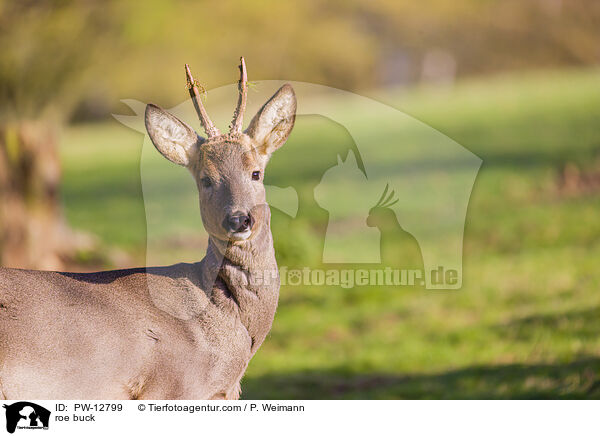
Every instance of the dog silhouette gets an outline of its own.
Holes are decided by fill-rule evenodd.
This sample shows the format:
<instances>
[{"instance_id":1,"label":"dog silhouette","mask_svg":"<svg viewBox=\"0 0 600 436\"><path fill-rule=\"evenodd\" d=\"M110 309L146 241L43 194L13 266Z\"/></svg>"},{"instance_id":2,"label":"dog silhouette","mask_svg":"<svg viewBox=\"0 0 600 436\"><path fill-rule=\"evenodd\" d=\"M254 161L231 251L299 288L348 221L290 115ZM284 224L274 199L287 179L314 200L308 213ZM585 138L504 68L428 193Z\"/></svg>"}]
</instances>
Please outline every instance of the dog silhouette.
<instances>
[{"instance_id":1,"label":"dog silhouette","mask_svg":"<svg viewBox=\"0 0 600 436\"><path fill-rule=\"evenodd\" d=\"M6 410L6 428L8 433L14 433L15 430L20 420L24 418L29 420L29 426L34 427L40 426L39 425L40 420L43 428L48 428L50 416L50 411L34 403L22 401L24 402L17 402L10 405L2 405ZM25 410L25 415L21 414Z\"/></svg>"}]
</instances>

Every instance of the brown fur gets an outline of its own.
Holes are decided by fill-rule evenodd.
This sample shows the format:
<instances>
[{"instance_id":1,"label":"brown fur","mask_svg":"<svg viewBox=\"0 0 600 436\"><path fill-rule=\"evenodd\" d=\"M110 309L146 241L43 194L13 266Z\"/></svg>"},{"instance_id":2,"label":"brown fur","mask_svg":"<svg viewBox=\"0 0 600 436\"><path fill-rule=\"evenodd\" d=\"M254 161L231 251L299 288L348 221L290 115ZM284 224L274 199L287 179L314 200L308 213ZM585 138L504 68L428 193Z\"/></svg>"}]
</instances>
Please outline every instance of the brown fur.
<instances>
[{"instance_id":1,"label":"brown fur","mask_svg":"<svg viewBox=\"0 0 600 436\"><path fill-rule=\"evenodd\" d=\"M11 269L0 269L0 399L238 399L240 394L240 382L250 360L262 343L270 330L278 300L279 284L270 228L270 215L261 181L251 180L251 172L258 169L263 172L271 153L285 142L293 126L296 106L293 90L286 84L260 110L245 133L223 135L204 140L185 124L155 106L147 106L146 125L155 146L168 159L189 169L198 184L202 218L210 237L206 256L198 263L82 274ZM225 215L236 210L251 211L256 222L247 240L232 240L221 224ZM215 180L214 188L205 189L200 182L204 176ZM265 270L273 279L263 283Z\"/></svg>"}]
</instances>

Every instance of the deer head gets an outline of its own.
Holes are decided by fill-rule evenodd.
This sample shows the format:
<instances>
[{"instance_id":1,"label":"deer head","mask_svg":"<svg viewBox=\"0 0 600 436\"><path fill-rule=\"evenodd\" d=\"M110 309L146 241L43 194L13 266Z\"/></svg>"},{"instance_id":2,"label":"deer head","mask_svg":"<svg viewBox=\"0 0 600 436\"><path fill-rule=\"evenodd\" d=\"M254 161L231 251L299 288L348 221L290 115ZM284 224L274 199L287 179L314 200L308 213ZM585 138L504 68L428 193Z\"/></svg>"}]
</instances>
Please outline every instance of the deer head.
<instances>
[{"instance_id":1,"label":"deer head","mask_svg":"<svg viewBox=\"0 0 600 436\"><path fill-rule=\"evenodd\" d=\"M190 170L197 184L202 221L210 236L219 240L241 244L253 237L267 221L265 190L263 184L264 172L271 154L285 143L294 125L296 109L296 98L292 87L288 84L281 87L254 116L246 130L242 132L242 126L247 94L247 77L245 63L242 57L240 66L239 97L237 107L228 133L222 135L209 118L203 106L197 82L195 82L186 64L186 74L191 97L207 137L201 137L187 124L155 105L147 105L145 115L145 125L154 146L167 159Z\"/></svg>"}]
</instances>

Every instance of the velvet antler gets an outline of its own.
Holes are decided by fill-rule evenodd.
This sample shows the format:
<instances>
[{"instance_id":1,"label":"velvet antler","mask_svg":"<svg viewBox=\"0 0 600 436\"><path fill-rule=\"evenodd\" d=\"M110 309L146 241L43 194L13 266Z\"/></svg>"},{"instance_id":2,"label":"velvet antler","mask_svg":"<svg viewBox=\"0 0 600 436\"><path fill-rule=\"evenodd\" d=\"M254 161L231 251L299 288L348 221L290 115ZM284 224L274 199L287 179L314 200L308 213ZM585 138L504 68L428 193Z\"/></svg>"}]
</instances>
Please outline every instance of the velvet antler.
<instances>
[{"instance_id":1,"label":"velvet antler","mask_svg":"<svg viewBox=\"0 0 600 436\"><path fill-rule=\"evenodd\" d=\"M209 138L221 135L220 132L215 126L210 119L202 103L201 95L198 88L198 83L194 81L188 63L185 66L188 89L198 115L202 126Z\"/></svg>"},{"instance_id":2,"label":"velvet antler","mask_svg":"<svg viewBox=\"0 0 600 436\"><path fill-rule=\"evenodd\" d=\"M240 79L238 83L238 88L239 94L237 106L234 112L234 115L231 126L230 133L234 134L238 134L242 133L243 118L246 106L247 94L247 75L245 61L243 57L241 57L239 66L240 72Z\"/></svg>"}]
</instances>

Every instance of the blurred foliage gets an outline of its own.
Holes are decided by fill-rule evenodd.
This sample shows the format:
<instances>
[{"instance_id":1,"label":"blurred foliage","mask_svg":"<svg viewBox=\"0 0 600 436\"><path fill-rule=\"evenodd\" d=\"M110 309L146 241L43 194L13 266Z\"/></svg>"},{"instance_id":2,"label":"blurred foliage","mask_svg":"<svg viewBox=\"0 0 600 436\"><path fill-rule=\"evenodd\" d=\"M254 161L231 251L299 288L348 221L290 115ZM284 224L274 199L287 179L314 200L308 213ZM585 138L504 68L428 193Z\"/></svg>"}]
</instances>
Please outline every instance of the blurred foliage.
<instances>
[{"instance_id":1,"label":"blurred foliage","mask_svg":"<svg viewBox=\"0 0 600 436\"><path fill-rule=\"evenodd\" d=\"M236 61L242 53L248 61L250 77L254 80L280 78L318 83L352 90L369 88L384 84L406 83L432 79L451 80L457 76L515 69L596 64L600 56L598 47L600 3L593 0L430 0L426 2L403 0L309 0L301 2L258 0L252 2L207 0L202 2L149 0L142 3L134 1L0 0L0 106L5 114L31 117L39 115L50 106L58 107L68 116L76 106L77 117L105 116L121 97L156 101L165 106L172 105L184 98L182 65L189 62L207 89L236 81Z\"/></svg>"},{"instance_id":2,"label":"blurred foliage","mask_svg":"<svg viewBox=\"0 0 600 436\"><path fill-rule=\"evenodd\" d=\"M599 93L597 68L581 72L548 73L461 82L451 89L427 88L385 96L401 101L402 109L448 135L483 158L485 164L473 192L465 232L465 279L459 293L284 286L273 331L249 368L244 384L245 397L431 398L600 397L600 357L598 273L600 184L585 182L600 179ZM237 81L237 60L242 53L247 60L251 80L284 79L312 82L355 91L414 82L451 82L457 77L507 71L599 64L600 2L593 0L380 0L232 1L0 0L0 121L43 117L51 113L77 119L107 116L121 98L134 98L171 107L185 98L183 63L190 63L198 79L209 89ZM140 134L113 123L82 124L68 128L60 150L65 173L61 193L70 225L98 235L105 243L125 249L141 264L147 236L140 178ZM294 266L316 259L325 215L310 200L323 162L299 165L321 141L330 140L325 128L301 130L301 119L285 151L296 143L304 147L297 155L281 153L269 166L270 180L299 180L300 205L314 205L292 222L274 211L273 228L280 264ZM582 175L567 185L564 167L574 166ZM94 252L79 251L80 262L95 264ZM344 149L345 135L330 136Z\"/></svg>"},{"instance_id":3,"label":"blurred foliage","mask_svg":"<svg viewBox=\"0 0 600 436\"><path fill-rule=\"evenodd\" d=\"M10 119L28 119L40 117L52 109L60 109L59 114L67 114L84 92L85 78L93 70L97 52L102 45L107 43L109 32L115 28L118 17L111 8L110 2L56 0L40 1L31 0L15 1L1 0L0 5L0 45L2 49L0 56L0 115L3 121Z\"/></svg>"},{"instance_id":4,"label":"blurred foliage","mask_svg":"<svg viewBox=\"0 0 600 436\"><path fill-rule=\"evenodd\" d=\"M597 264L600 257L600 183L564 190L563 169L567 163L578 167L582 175L600 177L600 85L597 68L588 70L513 75L461 81L451 90L425 86L399 92L404 111L428 123L479 155L485 161L473 189L465 226L463 285L461 291L438 291L388 287L282 286L278 310L270 335L253 359L242 382L243 398L600 398L600 275ZM139 178L141 135L114 122L75 125L67 129L61 152L65 173L62 192L71 225L96 233L104 242L138 253L135 262L143 265L146 231L142 186ZM315 204L313 191L320 178L319 171L334 163L311 158L328 142L347 150L348 138L339 126L309 117L299 117L288 143L272 157L265 179L275 185L294 184L299 194L299 211L295 219L273 209L272 226L279 266L318 265L327 213ZM199 222L178 226L188 241L199 233ZM161 174L161 181L169 190L176 171L185 171L166 162L172 172ZM187 246L175 247L166 240L163 248L179 260ZM167 202L165 220L178 222L173 206ZM197 209L196 196L177 207ZM384 161L397 144L389 143L389 153L381 156ZM168 194L179 202L179 191ZM390 260L398 264L400 253Z\"/></svg>"}]
</instances>

